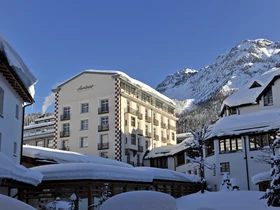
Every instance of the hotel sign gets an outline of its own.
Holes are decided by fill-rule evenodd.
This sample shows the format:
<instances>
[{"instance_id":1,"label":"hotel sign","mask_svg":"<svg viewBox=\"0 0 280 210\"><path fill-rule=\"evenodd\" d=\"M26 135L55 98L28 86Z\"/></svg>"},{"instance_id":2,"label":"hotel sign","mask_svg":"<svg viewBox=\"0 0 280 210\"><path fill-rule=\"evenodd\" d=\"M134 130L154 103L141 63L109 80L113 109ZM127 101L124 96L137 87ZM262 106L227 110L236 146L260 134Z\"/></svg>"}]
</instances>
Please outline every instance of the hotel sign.
<instances>
[{"instance_id":1,"label":"hotel sign","mask_svg":"<svg viewBox=\"0 0 280 210\"><path fill-rule=\"evenodd\" d=\"M93 84L91 85L82 85L78 88L77 89L78 92L85 91L89 90L94 88L95 85Z\"/></svg>"}]
</instances>

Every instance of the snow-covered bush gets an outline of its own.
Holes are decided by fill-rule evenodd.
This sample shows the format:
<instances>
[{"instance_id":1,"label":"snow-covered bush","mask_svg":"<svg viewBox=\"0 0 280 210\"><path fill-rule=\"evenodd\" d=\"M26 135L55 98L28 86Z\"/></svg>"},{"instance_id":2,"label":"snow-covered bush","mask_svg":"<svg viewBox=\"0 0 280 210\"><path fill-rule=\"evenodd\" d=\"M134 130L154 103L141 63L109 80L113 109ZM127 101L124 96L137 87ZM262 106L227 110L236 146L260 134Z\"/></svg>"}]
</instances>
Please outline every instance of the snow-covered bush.
<instances>
[{"instance_id":1,"label":"snow-covered bush","mask_svg":"<svg viewBox=\"0 0 280 210\"><path fill-rule=\"evenodd\" d=\"M100 210L176 210L176 199L171 196L167 194L155 191L131 191L133 192L128 192L119 194L114 196L106 201L101 205Z\"/></svg>"},{"instance_id":2,"label":"snow-covered bush","mask_svg":"<svg viewBox=\"0 0 280 210\"><path fill-rule=\"evenodd\" d=\"M73 210L75 209L75 205L74 203L77 198L75 194L72 194L70 198L71 201L64 201L60 200L60 198L58 197L53 201L45 205L45 209L48 210Z\"/></svg>"},{"instance_id":3,"label":"snow-covered bush","mask_svg":"<svg viewBox=\"0 0 280 210\"><path fill-rule=\"evenodd\" d=\"M228 177L228 173L224 173L221 185L220 186L220 191L232 191L232 185L230 181L230 178Z\"/></svg>"}]
</instances>

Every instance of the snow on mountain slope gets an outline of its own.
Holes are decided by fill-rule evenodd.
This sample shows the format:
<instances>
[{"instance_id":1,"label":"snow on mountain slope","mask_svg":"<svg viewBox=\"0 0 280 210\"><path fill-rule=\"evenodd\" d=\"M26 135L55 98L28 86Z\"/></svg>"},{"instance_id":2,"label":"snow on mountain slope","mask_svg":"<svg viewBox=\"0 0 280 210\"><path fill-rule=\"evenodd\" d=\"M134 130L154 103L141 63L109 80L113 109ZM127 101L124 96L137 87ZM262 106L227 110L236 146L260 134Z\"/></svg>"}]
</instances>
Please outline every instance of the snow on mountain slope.
<instances>
[{"instance_id":1,"label":"snow on mountain slope","mask_svg":"<svg viewBox=\"0 0 280 210\"><path fill-rule=\"evenodd\" d=\"M274 42L264 39L258 39L256 40L245 40L241 42L225 54L218 56L214 63L203 68L198 71L190 69L184 69L166 77L164 81L159 84L156 89L160 92L169 97L180 101L181 102L175 101L179 104L178 112L189 109L199 102L205 101L215 94L220 91L225 94L229 94L245 84L253 78L262 74L280 63L280 42Z\"/></svg>"}]
</instances>

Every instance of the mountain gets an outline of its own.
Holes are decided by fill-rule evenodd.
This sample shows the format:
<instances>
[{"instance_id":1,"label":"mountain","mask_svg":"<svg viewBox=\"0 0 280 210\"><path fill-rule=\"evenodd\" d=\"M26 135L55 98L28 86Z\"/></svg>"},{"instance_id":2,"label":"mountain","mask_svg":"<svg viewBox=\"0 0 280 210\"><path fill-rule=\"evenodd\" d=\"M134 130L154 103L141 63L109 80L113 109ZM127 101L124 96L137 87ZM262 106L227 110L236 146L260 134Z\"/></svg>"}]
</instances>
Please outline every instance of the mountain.
<instances>
[{"instance_id":1,"label":"mountain","mask_svg":"<svg viewBox=\"0 0 280 210\"><path fill-rule=\"evenodd\" d=\"M280 42L274 42L264 39L258 39L256 40L246 40L242 41L229 51L224 54L217 57L214 63L199 70L195 70L187 68L176 72L172 75L167 76L156 88L158 91L171 98L177 103L178 107L177 113L181 113L187 110L191 110L191 108L200 106L219 94L222 98L230 94L249 81L254 77L262 74L280 63ZM215 107L217 110L219 107Z\"/></svg>"}]
</instances>

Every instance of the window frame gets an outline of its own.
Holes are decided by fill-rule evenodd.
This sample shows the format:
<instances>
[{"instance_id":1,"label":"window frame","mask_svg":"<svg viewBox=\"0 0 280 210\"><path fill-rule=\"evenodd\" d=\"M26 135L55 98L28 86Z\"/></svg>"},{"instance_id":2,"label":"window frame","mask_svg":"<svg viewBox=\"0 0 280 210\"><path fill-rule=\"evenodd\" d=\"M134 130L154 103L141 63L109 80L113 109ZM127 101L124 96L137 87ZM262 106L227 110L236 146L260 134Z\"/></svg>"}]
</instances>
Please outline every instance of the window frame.
<instances>
[{"instance_id":1,"label":"window frame","mask_svg":"<svg viewBox=\"0 0 280 210\"><path fill-rule=\"evenodd\" d=\"M134 127L136 126L136 118L131 116L131 126Z\"/></svg>"},{"instance_id":2,"label":"window frame","mask_svg":"<svg viewBox=\"0 0 280 210\"><path fill-rule=\"evenodd\" d=\"M276 134L274 133L261 133L263 134L259 134L249 135L249 150L251 151L258 150L264 147L264 146L268 146L272 145L272 144L276 137ZM266 143L269 143L269 145L265 145L264 142L264 138L262 138L266 135L267 136L266 139ZM261 140L260 141L260 146L256 146L258 145L257 143L257 139ZM254 147L251 146L254 145ZM253 142L252 140L253 138Z\"/></svg>"},{"instance_id":3,"label":"window frame","mask_svg":"<svg viewBox=\"0 0 280 210\"><path fill-rule=\"evenodd\" d=\"M87 136L83 136L85 137L80 137L80 148L87 148L89 143L88 139L89 140ZM85 145L84 142L85 144L84 140L88 140L87 141Z\"/></svg>"},{"instance_id":4,"label":"window frame","mask_svg":"<svg viewBox=\"0 0 280 210\"><path fill-rule=\"evenodd\" d=\"M3 90L0 86L0 117L2 117L3 119L4 115L4 101L5 95L4 88Z\"/></svg>"},{"instance_id":5,"label":"window frame","mask_svg":"<svg viewBox=\"0 0 280 210\"><path fill-rule=\"evenodd\" d=\"M89 103L82 103L81 106L81 114L86 113L90 112L89 111Z\"/></svg>"},{"instance_id":6,"label":"window frame","mask_svg":"<svg viewBox=\"0 0 280 210\"><path fill-rule=\"evenodd\" d=\"M230 174L230 162L221 162L220 165L220 173L222 176L225 172L226 173Z\"/></svg>"},{"instance_id":7,"label":"window frame","mask_svg":"<svg viewBox=\"0 0 280 210\"><path fill-rule=\"evenodd\" d=\"M102 112L108 112L109 110L109 99L101 99L100 102L100 107Z\"/></svg>"},{"instance_id":8,"label":"window frame","mask_svg":"<svg viewBox=\"0 0 280 210\"><path fill-rule=\"evenodd\" d=\"M273 98L272 87L271 87L264 93L263 98L263 102L264 106L272 106L273 104Z\"/></svg>"},{"instance_id":9,"label":"window frame","mask_svg":"<svg viewBox=\"0 0 280 210\"><path fill-rule=\"evenodd\" d=\"M80 130L88 130L89 127L87 126L89 126L88 119L84 119L82 120L81 121L81 126Z\"/></svg>"},{"instance_id":10,"label":"window frame","mask_svg":"<svg viewBox=\"0 0 280 210\"><path fill-rule=\"evenodd\" d=\"M219 154L226 154L231 153L242 152L243 148L242 142L242 138L241 137L237 137L235 138L231 138L219 139ZM233 145L235 144L235 149L233 149Z\"/></svg>"},{"instance_id":11,"label":"window frame","mask_svg":"<svg viewBox=\"0 0 280 210\"><path fill-rule=\"evenodd\" d=\"M17 157L17 142L14 142L13 152L13 156Z\"/></svg>"}]
</instances>

